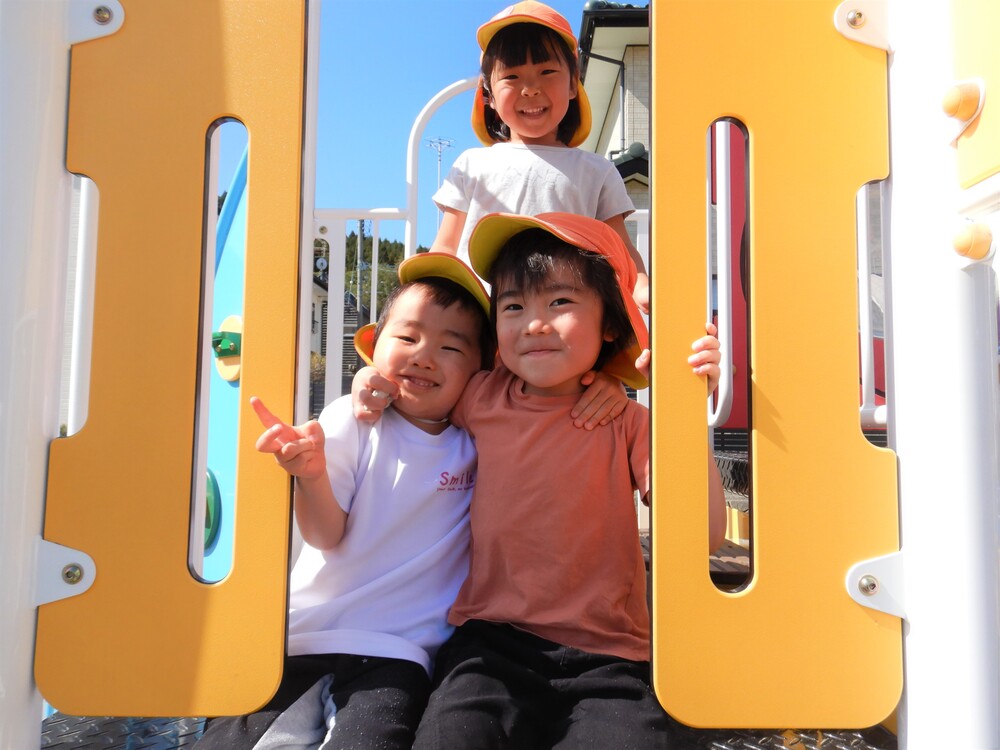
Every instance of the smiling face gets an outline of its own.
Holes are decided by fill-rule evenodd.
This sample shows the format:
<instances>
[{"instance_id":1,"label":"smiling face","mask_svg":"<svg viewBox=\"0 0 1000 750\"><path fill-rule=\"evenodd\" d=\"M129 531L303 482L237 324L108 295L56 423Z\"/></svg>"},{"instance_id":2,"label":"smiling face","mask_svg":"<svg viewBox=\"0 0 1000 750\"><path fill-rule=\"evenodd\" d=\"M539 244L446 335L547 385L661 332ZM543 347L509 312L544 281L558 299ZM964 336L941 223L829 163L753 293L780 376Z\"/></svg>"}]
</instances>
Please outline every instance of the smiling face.
<instances>
[{"instance_id":1,"label":"smiling face","mask_svg":"<svg viewBox=\"0 0 1000 750\"><path fill-rule=\"evenodd\" d=\"M525 394L555 396L581 392L580 376L595 366L604 342L613 340L613 336L605 330L603 302L597 292L581 284L579 276L568 264L557 262L547 275L543 283L529 288L521 288L515 285L496 290L496 326L500 357L506 367L525 381Z\"/></svg>"},{"instance_id":2,"label":"smiling face","mask_svg":"<svg viewBox=\"0 0 1000 750\"><path fill-rule=\"evenodd\" d=\"M457 303L444 307L434 301L427 287L416 284L407 288L396 298L375 342L373 363L380 373L400 386L399 396L393 402L393 408L410 422L428 432L439 433L445 429L446 423L432 424L426 420L443 420L449 415L470 378L481 366L480 336L484 317Z\"/></svg>"},{"instance_id":3,"label":"smiling face","mask_svg":"<svg viewBox=\"0 0 1000 750\"><path fill-rule=\"evenodd\" d=\"M524 63L509 66L498 60L494 66L490 78L490 104L510 130L510 141L514 143L557 146L564 145L559 138L559 127L577 93L577 83L566 62L560 54L552 54L546 61L535 63L530 53Z\"/></svg>"}]
</instances>

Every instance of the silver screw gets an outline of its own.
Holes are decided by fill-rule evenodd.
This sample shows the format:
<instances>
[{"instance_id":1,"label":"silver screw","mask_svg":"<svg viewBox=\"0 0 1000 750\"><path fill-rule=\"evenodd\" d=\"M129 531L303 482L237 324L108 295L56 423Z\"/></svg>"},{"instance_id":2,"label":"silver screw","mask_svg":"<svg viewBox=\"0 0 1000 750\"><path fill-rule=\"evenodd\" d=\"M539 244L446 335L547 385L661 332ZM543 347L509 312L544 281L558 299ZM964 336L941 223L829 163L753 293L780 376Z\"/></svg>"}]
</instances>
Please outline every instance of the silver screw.
<instances>
[{"instance_id":1,"label":"silver screw","mask_svg":"<svg viewBox=\"0 0 1000 750\"><path fill-rule=\"evenodd\" d=\"M62 570L62 577L65 583L72 585L79 583L83 577L83 569L78 564L72 563L65 566Z\"/></svg>"},{"instance_id":2,"label":"silver screw","mask_svg":"<svg viewBox=\"0 0 1000 750\"><path fill-rule=\"evenodd\" d=\"M107 25L113 19L113 14L110 8L102 5L95 8L93 12L93 17L96 23L100 25Z\"/></svg>"},{"instance_id":3,"label":"silver screw","mask_svg":"<svg viewBox=\"0 0 1000 750\"><path fill-rule=\"evenodd\" d=\"M327 233L328 229L325 225L319 227L319 234L324 235Z\"/></svg>"},{"instance_id":4,"label":"silver screw","mask_svg":"<svg viewBox=\"0 0 1000 750\"><path fill-rule=\"evenodd\" d=\"M866 19L862 10L852 10L847 15L847 22L850 27L854 29L859 29L865 25Z\"/></svg>"},{"instance_id":5,"label":"silver screw","mask_svg":"<svg viewBox=\"0 0 1000 750\"><path fill-rule=\"evenodd\" d=\"M858 582L858 587L861 593L867 596L871 596L877 593L880 587L878 579L871 575L865 575L860 578Z\"/></svg>"}]
</instances>

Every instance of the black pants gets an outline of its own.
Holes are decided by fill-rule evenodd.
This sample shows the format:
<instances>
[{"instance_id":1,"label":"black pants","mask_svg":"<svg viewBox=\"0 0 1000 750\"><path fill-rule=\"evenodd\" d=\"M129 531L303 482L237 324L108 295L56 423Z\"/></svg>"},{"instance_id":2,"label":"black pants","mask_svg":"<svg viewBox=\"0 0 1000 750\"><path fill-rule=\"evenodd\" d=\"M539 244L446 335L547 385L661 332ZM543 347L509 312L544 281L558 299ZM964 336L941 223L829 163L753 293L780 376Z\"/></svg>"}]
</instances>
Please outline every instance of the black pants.
<instances>
[{"instance_id":1,"label":"black pants","mask_svg":"<svg viewBox=\"0 0 1000 750\"><path fill-rule=\"evenodd\" d=\"M440 650L435 669L434 689L418 729L413 750L530 750L537 749L584 750L646 750L675 747L670 738L673 723L655 698L649 684L649 662L634 662L611 656L593 654L560 645L505 625L471 621L458 628Z\"/></svg>"},{"instance_id":2,"label":"black pants","mask_svg":"<svg viewBox=\"0 0 1000 750\"><path fill-rule=\"evenodd\" d=\"M426 671L416 663L397 659L332 654L287 657L281 682L274 698L257 712L242 716L216 718L208 721L205 733L195 746L199 750L252 750L283 712L327 675L333 675L330 691L336 710L335 728L327 746L339 750L410 750L415 730L426 702L430 686ZM322 709L317 705L318 716L322 717Z\"/></svg>"}]
</instances>

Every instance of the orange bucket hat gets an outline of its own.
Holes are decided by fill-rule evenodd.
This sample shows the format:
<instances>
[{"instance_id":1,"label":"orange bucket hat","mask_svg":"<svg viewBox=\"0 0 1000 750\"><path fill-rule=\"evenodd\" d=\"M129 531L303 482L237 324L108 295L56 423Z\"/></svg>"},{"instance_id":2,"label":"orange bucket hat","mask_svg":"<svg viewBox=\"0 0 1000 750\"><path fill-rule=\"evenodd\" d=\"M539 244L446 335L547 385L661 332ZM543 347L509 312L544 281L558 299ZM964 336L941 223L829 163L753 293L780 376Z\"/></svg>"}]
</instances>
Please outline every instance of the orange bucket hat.
<instances>
[{"instance_id":1,"label":"orange bucket hat","mask_svg":"<svg viewBox=\"0 0 1000 750\"><path fill-rule=\"evenodd\" d=\"M646 388L648 381L635 367L635 361L644 349L649 348L648 331L642 315L631 294L637 278L636 267L620 236L605 222L571 213L548 212L533 217L506 213L494 213L484 216L473 229L469 242L469 252L473 268L482 277L487 277L503 246L515 235L527 229L540 228L575 247L604 256L613 270L636 340L612 358L601 370L636 389Z\"/></svg>"},{"instance_id":2,"label":"orange bucket hat","mask_svg":"<svg viewBox=\"0 0 1000 750\"><path fill-rule=\"evenodd\" d=\"M578 43L567 20L552 8L535 0L524 0L506 8L477 29L477 39L481 49L485 51L493 37L502 29L515 23L535 23L555 31L566 43L574 57L578 57ZM492 145L495 141L488 132L485 121L485 105L489 95L481 81L475 92L472 113L472 127L479 140L486 146ZM592 120L590 103L582 83L578 81L576 96L580 111L580 124L567 145L571 147L580 146L590 133Z\"/></svg>"},{"instance_id":3,"label":"orange bucket hat","mask_svg":"<svg viewBox=\"0 0 1000 750\"><path fill-rule=\"evenodd\" d=\"M482 307L488 318L490 307L489 296L480 280L470 268L456 256L442 252L425 252L407 258L398 265L398 276L401 284L428 277L441 277L455 282L468 291ZM368 365L373 365L376 324L370 323L358 329L354 336L354 345L357 352Z\"/></svg>"}]
</instances>

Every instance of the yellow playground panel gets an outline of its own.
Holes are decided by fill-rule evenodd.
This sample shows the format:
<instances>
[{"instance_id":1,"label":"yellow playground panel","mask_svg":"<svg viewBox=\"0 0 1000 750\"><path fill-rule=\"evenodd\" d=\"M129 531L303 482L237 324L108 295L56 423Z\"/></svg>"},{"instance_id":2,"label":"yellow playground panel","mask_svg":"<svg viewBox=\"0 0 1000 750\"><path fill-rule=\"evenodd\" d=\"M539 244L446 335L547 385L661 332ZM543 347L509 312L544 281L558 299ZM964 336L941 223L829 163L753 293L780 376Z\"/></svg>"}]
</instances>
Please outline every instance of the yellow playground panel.
<instances>
[{"instance_id":1,"label":"yellow playground panel","mask_svg":"<svg viewBox=\"0 0 1000 750\"><path fill-rule=\"evenodd\" d=\"M188 716L242 713L266 703L278 685L284 653L289 519L287 479L253 448L259 425L245 402L240 413L234 560L231 574L215 586L197 582L187 567L202 284L205 223L216 218L205 214L206 135L221 118L235 117L247 127L250 146L242 384L244 393L260 395L278 414L292 414L297 313L306 0L203 0L165 13L151 2L127 2L124 26L110 37L77 44L72 51L67 154L67 169L94 179L100 198L89 420L78 434L55 442L51 447L44 539L87 553L97 566L92 588L80 595L39 607L35 675L44 697L65 713L83 715Z\"/></svg>"},{"instance_id":2,"label":"yellow playground panel","mask_svg":"<svg viewBox=\"0 0 1000 750\"><path fill-rule=\"evenodd\" d=\"M653 89L653 375L653 667L656 692L670 714L693 727L866 727L885 720L903 691L900 617L856 601L861 569L899 551L896 457L864 439L859 425L855 197L860 187L889 173L887 54L835 26L838 0L659 0L651 10ZM127 17L119 32L72 47L66 168L96 181L100 202L89 415L82 431L51 446L43 538L85 554L95 562L88 591L38 608L35 677L43 695L62 712L75 715L198 716L244 713L265 703L279 684L285 645L289 514L287 478L253 448L260 426L245 402L240 411L236 530L232 572L216 585L196 581L187 564L203 306L206 212L205 177L208 133L223 118L239 119L249 133L250 159L241 388L282 414L292 414L298 314L306 0L201 0L196 13L164 13L157 3L121 0ZM752 488L752 576L744 587L728 593L712 585L706 562L704 445L686 437L704 430L704 394L679 355L704 323L707 134L720 117L740 122L747 132L748 272ZM1000 66L1000 52L984 38L1000 24L1000 4L953 0L951 22L958 89L945 105L968 126L956 143L959 185L969 188L1000 174L1000 114L981 95Z\"/></svg>"},{"instance_id":3,"label":"yellow playground panel","mask_svg":"<svg viewBox=\"0 0 1000 750\"><path fill-rule=\"evenodd\" d=\"M838 0L698 0L658 1L652 8L653 102L653 228L651 260L655 298L653 323L654 381L652 388L654 475L652 538L655 689L666 709L682 722L699 727L867 727L893 712L902 690L902 630L900 618L862 605L849 596L847 573L855 565L899 550L895 455L866 442L859 424L855 196L864 184L888 175L887 53L843 36L832 23ZM742 591L723 593L710 582L706 559L705 445L687 438L705 423L704 392L678 356L703 324L706 232L705 201L707 129L719 118L738 119L748 132L749 311L751 387L752 577ZM727 642L740 645L736 660Z\"/></svg>"}]
</instances>

